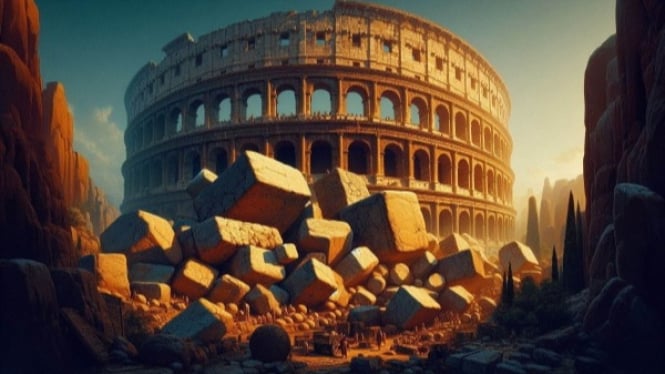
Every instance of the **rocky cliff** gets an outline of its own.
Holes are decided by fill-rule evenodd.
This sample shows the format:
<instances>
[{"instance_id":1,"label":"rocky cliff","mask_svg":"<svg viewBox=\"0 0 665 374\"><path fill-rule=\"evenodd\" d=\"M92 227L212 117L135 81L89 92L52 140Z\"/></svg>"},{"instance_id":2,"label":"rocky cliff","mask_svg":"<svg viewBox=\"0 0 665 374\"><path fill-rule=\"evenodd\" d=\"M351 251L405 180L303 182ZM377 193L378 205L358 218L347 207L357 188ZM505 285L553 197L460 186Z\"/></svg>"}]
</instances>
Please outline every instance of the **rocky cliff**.
<instances>
[{"instance_id":1,"label":"rocky cliff","mask_svg":"<svg viewBox=\"0 0 665 374\"><path fill-rule=\"evenodd\" d=\"M590 57L585 74L585 140L584 177L588 204L585 255L591 300L584 322L585 329L600 341L624 363L643 365L651 370L655 367L665 367L661 352L665 344L665 295L662 291L665 284L661 267L665 260L665 202L665 174L662 169L665 158L665 2L653 0L617 0L616 9L617 33L603 43Z\"/></svg>"},{"instance_id":2,"label":"rocky cliff","mask_svg":"<svg viewBox=\"0 0 665 374\"><path fill-rule=\"evenodd\" d=\"M553 186L548 179L545 179L541 193L539 215L539 226L541 247L545 255L551 255L552 246L556 246L558 254L562 255L567 210L569 194L572 190L575 199L575 203L579 205L583 212L586 208L586 199L584 191L584 180L581 174L577 178L568 180L564 179L555 181Z\"/></svg>"}]
</instances>

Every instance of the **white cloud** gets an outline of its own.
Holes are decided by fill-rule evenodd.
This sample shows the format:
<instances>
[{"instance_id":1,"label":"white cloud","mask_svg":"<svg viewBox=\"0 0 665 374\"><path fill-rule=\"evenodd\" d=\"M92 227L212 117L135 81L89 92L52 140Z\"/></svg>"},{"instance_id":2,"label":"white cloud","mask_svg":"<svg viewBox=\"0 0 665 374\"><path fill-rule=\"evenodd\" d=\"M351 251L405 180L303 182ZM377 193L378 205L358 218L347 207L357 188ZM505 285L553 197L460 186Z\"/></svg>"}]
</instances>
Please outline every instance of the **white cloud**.
<instances>
[{"instance_id":1,"label":"white cloud","mask_svg":"<svg viewBox=\"0 0 665 374\"><path fill-rule=\"evenodd\" d=\"M125 157L125 149L123 139L123 133L119 126L112 119L113 110L111 106L94 107L83 119L78 119L75 123L75 132L74 147L89 161L90 175L96 185L102 188L111 202L116 205L121 204L123 193L123 180L121 172L121 167Z\"/></svg>"},{"instance_id":2,"label":"white cloud","mask_svg":"<svg viewBox=\"0 0 665 374\"><path fill-rule=\"evenodd\" d=\"M554 160L560 164L566 164L574 162L580 162L584 154L582 147L573 147L563 151L556 156Z\"/></svg>"}]
</instances>

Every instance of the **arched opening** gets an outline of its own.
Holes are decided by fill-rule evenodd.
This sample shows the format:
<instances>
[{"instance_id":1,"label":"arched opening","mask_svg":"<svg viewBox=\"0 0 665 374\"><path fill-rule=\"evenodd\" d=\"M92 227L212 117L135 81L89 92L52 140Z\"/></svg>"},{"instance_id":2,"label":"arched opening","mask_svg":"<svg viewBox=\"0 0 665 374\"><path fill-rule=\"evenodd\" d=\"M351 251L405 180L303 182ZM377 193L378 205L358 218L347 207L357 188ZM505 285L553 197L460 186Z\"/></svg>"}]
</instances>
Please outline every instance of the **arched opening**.
<instances>
[{"instance_id":1,"label":"arched opening","mask_svg":"<svg viewBox=\"0 0 665 374\"><path fill-rule=\"evenodd\" d=\"M429 209L421 207L421 212L423 216L423 218L425 222L426 229L428 232L432 232L432 222L431 215Z\"/></svg>"},{"instance_id":2,"label":"arched opening","mask_svg":"<svg viewBox=\"0 0 665 374\"><path fill-rule=\"evenodd\" d=\"M347 92L346 97L346 112L348 115L366 117L368 111L366 107L366 96L364 92L357 88L352 88Z\"/></svg>"},{"instance_id":3,"label":"arched opening","mask_svg":"<svg viewBox=\"0 0 665 374\"><path fill-rule=\"evenodd\" d=\"M220 96L217 106L217 122L220 123L230 122L232 113L231 99L226 96Z\"/></svg>"},{"instance_id":4,"label":"arched opening","mask_svg":"<svg viewBox=\"0 0 665 374\"><path fill-rule=\"evenodd\" d=\"M144 145L148 145L152 143L153 141L153 123L154 122L150 121L145 125L144 130Z\"/></svg>"},{"instance_id":5,"label":"arched opening","mask_svg":"<svg viewBox=\"0 0 665 374\"><path fill-rule=\"evenodd\" d=\"M369 163L369 147L363 142L359 141L355 141L350 144L348 150L347 169L352 172L358 174L364 175L369 173L370 166Z\"/></svg>"},{"instance_id":6,"label":"arched opening","mask_svg":"<svg viewBox=\"0 0 665 374\"><path fill-rule=\"evenodd\" d=\"M428 128L428 124L427 107L426 103L420 98L414 98L411 103L410 108L410 121L411 125L416 126L422 128Z\"/></svg>"},{"instance_id":7,"label":"arched opening","mask_svg":"<svg viewBox=\"0 0 665 374\"><path fill-rule=\"evenodd\" d=\"M186 170L187 170L186 179L188 181L198 174L201 169L201 158L198 152L192 151L186 154L185 160Z\"/></svg>"},{"instance_id":8,"label":"arched opening","mask_svg":"<svg viewBox=\"0 0 665 374\"><path fill-rule=\"evenodd\" d=\"M241 153L243 153L246 151L253 151L261 154L259 146L253 143L249 142L242 145L240 149Z\"/></svg>"},{"instance_id":9,"label":"arched opening","mask_svg":"<svg viewBox=\"0 0 665 374\"><path fill-rule=\"evenodd\" d=\"M484 142L484 147L485 151L491 152L492 148L492 135L491 131L489 127L485 127L484 132L483 138Z\"/></svg>"},{"instance_id":10,"label":"arched opening","mask_svg":"<svg viewBox=\"0 0 665 374\"><path fill-rule=\"evenodd\" d=\"M176 154L169 156L167 163L167 183L170 185L176 185L180 179L179 166L179 162L178 157Z\"/></svg>"},{"instance_id":11,"label":"arched opening","mask_svg":"<svg viewBox=\"0 0 665 374\"><path fill-rule=\"evenodd\" d=\"M465 116L460 112L458 112L455 117L455 137L460 140L464 141L468 141L468 133L467 122Z\"/></svg>"},{"instance_id":12,"label":"arched opening","mask_svg":"<svg viewBox=\"0 0 665 374\"><path fill-rule=\"evenodd\" d=\"M395 145L393 144L387 146L384 150L383 160L384 172L384 176L389 177L400 178L404 176L403 159L403 153L401 149Z\"/></svg>"},{"instance_id":13,"label":"arched opening","mask_svg":"<svg viewBox=\"0 0 665 374\"><path fill-rule=\"evenodd\" d=\"M446 237L453 233L453 219L452 212L448 210L442 210L439 214L439 231L438 233L440 237Z\"/></svg>"},{"instance_id":14,"label":"arched opening","mask_svg":"<svg viewBox=\"0 0 665 374\"><path fill-rule=\"evenodd\" d=\"M393 91L387 91L383 93L380 99L380 113L382 119L388 121L392 121L399 122L401 116L399 104L400 103L399 98Z\"/></svg>"},{"instance_id":15,"label":"arched opening","mask_svg":"<svg viewBox=\"0 0 665 374\"><path fill-rule=\"evenodd\" d=\"M215 173L219 175L227 168L228 164L228 156L226 150L223 148L215 148L210 152L208 160L208 167L212 169Z\"/></svg>"},{"instance_id":16,"label":"arched opening","mask_svg":"<svg viewBox=\"0 0 665 374\"><path fill-rule=\"evenodd\" d=\"M333 156L332 147L329 143L325 141L320 140L313 143L311 147L310 158L310 174L320 174L328 172L333 169Z\"/></svg>"},{"instance_id":17,"label":"arched opening","mask_svg":"<svg viewBox=\"0 0 665 374\"><path fill-rule=\"evenodd\" d=\"M171 112L169 118L169 133L173 134L181 132L183 128L182 119L182 113L180 109L178 108L174 108Z\"/></svg>"},{"instance_id":18,"label":"arched opening","mask_svg":"<svg viewBox=\"0 0 665 374\"><path fill-rule=\"evenodd\" d=\"M497 174L496 184L497 186L497 198L503 200L503 179L501 175L499 174Z\"/></svg>"},{"instance_id":19,"label":"arched opening","mask_svg":"<svg viewBox=\"0 0 665 374\"><path fill-rule=\"evenodd\" d=\"M279 90L278 89L276 108L278 117L288 117L296 115L296 99L295 90L290 87L285 87Z\"/></svg>"},{"instance_id":20,"label":"arched opening","mask_svg":"<svg viewBox=\"0 0 665 374\"><path fill-rule=\"evenodd\" d=\"M506 237L504 231L503 219L500 215L497 219L497 234L498 240L503 241Z\"/></svg>"},{"instance_id":21,"label":"arched opening","mask_svg":"<svg viewBox=\"0 0 665 374\"><path fill-rule=\"evenodd\" d=\"M495 225L495 221L493 216L489 216L488 219L488 233L487 231L488 239L491 240L496 240Z\"/></svg>"},{"instance_id":22,"label":"arched opening","mask_svg":"<svg viewBox=\"0 0 665 374\"><path fill-rule=\"evenodd\" d=\"M500 138L498 134L495 134L494 136L493 153L495 156L500 157Z\"/></svg>"},{"instance_id":23,"label":"arched opening","mask_svg":"<svg viewBox=\"0 0 665 374\"><path fill-rule=\"evenodd\" d=\"M417 180L426 181L430 181L429 158L428 153L423 150L419 150L415 152L413 159L413 166L414 178Z\"/></svg>"},{"instance_id":24,"label":"arched opening","mask_svg":"<svg viewBox=\"0 0 665 374\"><path fill-rule=\"evenodd\" d=\"M296 168L296 151L295 147L291 142L287 141L281 141L275 145L274 152L274 158L279 161L283 163L291 166Z\"/></svg>"},{"instance_id":25,"label":"arched opening","mask_svg":"<svg viewBox=\"0 0 665 374\"><path fill-rule=\"evenodd\" d=\"M311 115L326 115L332 113L332 105L330 92L326 89L322 88L316 88L311 97Z\"/></svg>"},{"instance_id":26,"label":"arched opening","mask_svg":"<svg viewBox=\"0 0 665 374\"><path fill-rule=\"evenodd\" d=\"M158 141L163 139L165 135L165 115L161 114L157 116L157 117L154 130L154 137L155 141Z\"/></svg>"},{"instance_id":27,"label":"arched opening","mask_svg":"<svg viewBox=\"0 0 665 374\"><path fill-rule=\"evenodd\" d=\"M450 115L448 110L445 106L441 105L436 108L435 125L435 130L440 132L444 134L450 135Z\"/></svg>"},{"instance_id":28,"label":"arched opening","mask_svg":"<svg viewBox=\"0 0 665 374\"><path fill-rule=\"evenodd\" d=\"M484 189L483 183L483 179L484 175L482 168L478 163L474 168L473 174L474 180L474 190L482 193Z\"/></svg>"},{"instance_id":29,"label":"arched opening","mask_svg":"<svg viewBox=\"0 0 665 374\"><path fill-rule=\"evenodd\" d=\"M152 163L150 171L150 187L152 188L156 188L161 186L162 184L162 161L160 160L156 160Z\"/></svg>"},{"instance_id":30,"label":"arched opening","mask_svg":"<svg viewBox=\"0 0 665 374\"><path fill-rule=\"evenodd\" d=\"M468 212L466 211L462 211L459 216L459 233L462 234L466 233L467 234L471 234L471 225L470 216Z\"/></svg>"},{"instance_id":31,"label":"arched opening","mask_svg":"<svg viewBox=\"0 0 665 374\"><path fill-rule=\"evenodd\" d=\"M204 105L201 101L197 100L191 104L189 112L191 116L191 124L196 128L205 126L205 109Z\"/></svg>"},{"instance_id":32,"label":"arched opening","mask_svg":"<svg viewBox=\"0 0 665 374\"><path fill-rule=\"evenodd\" d=\"M487 173L487 190L489 195L493 196L494 194L494 175L492 170L488 170Z\"/></svg>"},{"instance_id":33,"label":"arched opening","mask_svg":"<svg viewBox=\"0 0 665 374\"><path fill-rule=\"evenodd\" d=\"M483 240L485 239L484 228L484 218L482 214L477 214L475 217L474 227L475 231L475 238Z\"/></svg>"},{"instance_id":34,"label":"arched opening","mask_svg":"<svg viewBox=\"0 0 665 374\"><path fill-rule=\"evenodd\" d=\"M257 91L249 91L245 96L243 101L245 109L244 114L244 119L248 120L252 120L263 116L263 99L261 94Z\"/></svg>"},{"instance_id":35,"label":"arched opening","mask_svg":"<svg viewBox=\"0 0 665 374\"><path fill-rule=\"evenodd\" d=\"M481 127L479 121L474 119L471 123L471 137L472 143L476 146L480 147L481 145Z\"/></svg>"},{"instance_id":36,"label":"arched opening","mask_svg":"<svg viewBox=\"0 0 665 374\"><path fill-rule=\"evenodd\" d=\"M448 185L452 185L452 164L450 158L445 154L441 154L438 159L438 182L442 184Z\"/></svg>"},{"instance_id":37,"label":"arched opening","mask_svg":"<svg viewBox=\"0 0 665 374\"><path fill-rule=\"evenodd\" d=\"M470 188L470 170L468 160L463 159L458 162L458 170L457 174L458 180L458 184L457 182L459 188L468 189Z\"/></svg>"}]
</instances>

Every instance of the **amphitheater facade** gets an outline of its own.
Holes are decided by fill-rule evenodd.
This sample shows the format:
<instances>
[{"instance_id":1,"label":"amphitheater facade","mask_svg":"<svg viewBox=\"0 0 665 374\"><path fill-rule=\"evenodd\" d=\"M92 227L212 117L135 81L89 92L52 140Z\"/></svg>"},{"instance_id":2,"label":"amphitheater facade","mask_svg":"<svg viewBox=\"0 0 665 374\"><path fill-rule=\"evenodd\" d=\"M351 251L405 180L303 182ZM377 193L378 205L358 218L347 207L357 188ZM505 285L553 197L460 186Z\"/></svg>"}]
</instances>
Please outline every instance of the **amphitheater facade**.
<instances>
[{"instance_id":1,"label":"amphitheater facade","mask_svg":"<svg viewBox=\"0 0 665 374\"><path fill-rule=\"evenodd\" d=\"M125 136L127 157L122 169L124 180L123 212L141 208L175 219L195 216L191 200L184 190L189 179L204 167L220 173L245 150L257 151L299 168L311 181L337 166L365 176L371 192L386 189L409 190L416 192L429 230L441 237L452 232L468 233L487 241L504 241L513 237L515 212L512 206L513 173L510 167L512 142L508 127L510 102L506 86L487 61L470 45L439 25L396 9L348 1L337 1L332 10L276 13L264 18L237 23L197 38L184 34L164 46L165 58L159 63L147 63L133 78L124 97L129 120Z\"/></svg>"}]
</instances>

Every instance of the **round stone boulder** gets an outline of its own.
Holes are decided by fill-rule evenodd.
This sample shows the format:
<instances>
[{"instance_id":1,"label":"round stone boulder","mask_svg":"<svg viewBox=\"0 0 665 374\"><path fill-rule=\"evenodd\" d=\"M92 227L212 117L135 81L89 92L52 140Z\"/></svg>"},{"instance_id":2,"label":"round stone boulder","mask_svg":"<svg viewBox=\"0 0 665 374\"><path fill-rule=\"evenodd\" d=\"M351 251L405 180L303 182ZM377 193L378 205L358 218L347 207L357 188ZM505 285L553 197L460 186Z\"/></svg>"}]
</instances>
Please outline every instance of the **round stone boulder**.
<instances>
[{"instance_id":1,"label":"round stone boulder","mask_svg":"<svg viewBox=\"0 0 665 374\"><path fill-rule=\"evenodd\" d=\"M268 362L285 361L290 353L291 347L290 339L287 333L281 326L275 325L261 325L252 334L249 340L249 346L252 358L264 362Z\"/></svg>"}]
</instances>

